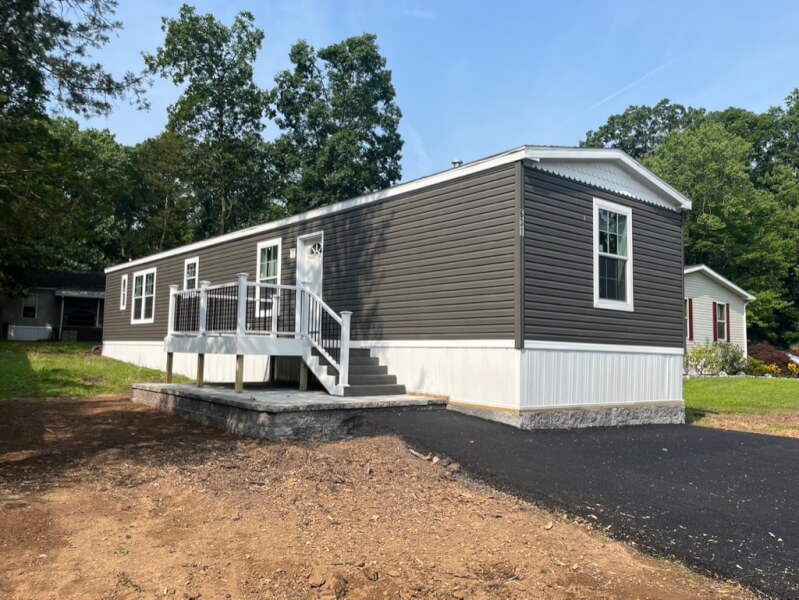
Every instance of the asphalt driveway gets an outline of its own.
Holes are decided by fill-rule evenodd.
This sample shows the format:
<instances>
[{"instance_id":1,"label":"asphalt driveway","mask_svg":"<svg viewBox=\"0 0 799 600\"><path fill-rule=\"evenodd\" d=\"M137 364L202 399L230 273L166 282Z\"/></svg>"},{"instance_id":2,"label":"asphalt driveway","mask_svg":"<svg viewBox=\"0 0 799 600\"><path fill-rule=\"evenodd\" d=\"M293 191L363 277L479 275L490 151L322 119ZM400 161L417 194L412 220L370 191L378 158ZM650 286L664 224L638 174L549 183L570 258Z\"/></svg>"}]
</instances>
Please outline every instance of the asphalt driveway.
<instances>
[{"instance_id":1,"label":"asphalt driveway","mask_svg":"<svg viewBox=\"0 0 799 600\"><path fill-rule=\"evenodd\" d=\"M367 415L363 424L364 432L395 431L416 447L445 455L459 462L468 473L491 484L551 508L562 509L595 522L618 539L626 539L655 554L674 557L704 571L740 581L770 595L789 598L799 597L799 440L689 426L646 426L565 431L526 431L448 411L398 412Z\"/></svg>"}]
</instances>

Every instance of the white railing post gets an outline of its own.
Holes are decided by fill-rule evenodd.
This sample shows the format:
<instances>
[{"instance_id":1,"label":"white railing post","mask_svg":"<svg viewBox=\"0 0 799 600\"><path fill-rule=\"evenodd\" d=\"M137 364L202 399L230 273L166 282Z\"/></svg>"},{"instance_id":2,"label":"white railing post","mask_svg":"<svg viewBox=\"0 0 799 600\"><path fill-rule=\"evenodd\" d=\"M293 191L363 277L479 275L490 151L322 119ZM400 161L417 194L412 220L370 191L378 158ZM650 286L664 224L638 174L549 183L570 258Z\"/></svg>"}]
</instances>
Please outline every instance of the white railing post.
<instances>
[{"instance_id":1,"label":"white railing post","mask_svg":"<svg viewBox=\"0 0 799 600\"><path fill-rule=\"evenodd\" d=\"M173 284L169 286L170 293L169 298L168 328L168 335L172 335L174 333L174 329L175 325L174 318L176 299L176 294L179 286L177 284Z\"/></svg>"},{"instance_id":2,"label":"white railing post","mask_svg":"<svg viewBox=\"0 0 799 600\"><path fill-rule=\"evenodd\" d=\"M344 387L348 386L349 357L350 345L351 319L352 311L341 311L342 324L341 329L341 341L339 363L340 368L339 375L339 384Z\"/></svg>"},{"instance_id":3,"label":"white railing post","mask_svg":"<svg viewBox=\"0 0 799 600\"><path fill-rule=\"evenodd\" d=\"M298 288L298 293L300 293L302 298L301 321L301 328L300 330L301 334L307 337L309 333L310 310L310 306L312 298L306 291L307 290L303 282Z\"/></svg>"},{"instance_id":4,"label":"white railing post","mask_svg":"<svg viewBox=\"0 0 799 600\"><path fill-rule=\"evenodd\" d=\"M238 295L237 318L237 335L245 335L246 331L247 296L248 296L248 273L238 273Z\"/></svg>"},{"instance_id":5,"label":"white railing post","mask_svg":"<svg viewBox=\"0 0 799 600\"><path fill-rule=\"evenodd\" d=\"M199 335L203 336L206 335L207 307L208 309L208 288L210 285L210 281L203 280L200 284L200 293L199 321L198 325Z\"/></svg>"}]
</instances>

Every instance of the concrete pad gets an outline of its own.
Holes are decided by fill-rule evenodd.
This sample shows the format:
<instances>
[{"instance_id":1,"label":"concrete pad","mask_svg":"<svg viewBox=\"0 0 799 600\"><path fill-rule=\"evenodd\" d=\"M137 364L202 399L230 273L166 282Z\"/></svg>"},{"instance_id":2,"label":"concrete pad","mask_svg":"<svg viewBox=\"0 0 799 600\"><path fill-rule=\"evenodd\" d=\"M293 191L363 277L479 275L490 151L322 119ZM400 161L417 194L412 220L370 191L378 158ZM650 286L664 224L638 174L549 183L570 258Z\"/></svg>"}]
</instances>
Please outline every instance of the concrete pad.
<instances>
[{"instance_id":1,"label":"concrete pad","mask_svg":"<svg viewBox=\"0 0 799 600\"><path fill-rule=\"evenodd\" d=\"M197 422L242 435L273 440L289 440L342 437L360 422L362 416L366 411L409 410L432 410L446 408L446 401L441 399L406 395L386 396L342 397L329 396L325 391L301 391L279 388L247 390L238 395L229 388L214 386L197 387L185 384L143 384L132 385L132 400Z\"/></svg>"}]
</instances>

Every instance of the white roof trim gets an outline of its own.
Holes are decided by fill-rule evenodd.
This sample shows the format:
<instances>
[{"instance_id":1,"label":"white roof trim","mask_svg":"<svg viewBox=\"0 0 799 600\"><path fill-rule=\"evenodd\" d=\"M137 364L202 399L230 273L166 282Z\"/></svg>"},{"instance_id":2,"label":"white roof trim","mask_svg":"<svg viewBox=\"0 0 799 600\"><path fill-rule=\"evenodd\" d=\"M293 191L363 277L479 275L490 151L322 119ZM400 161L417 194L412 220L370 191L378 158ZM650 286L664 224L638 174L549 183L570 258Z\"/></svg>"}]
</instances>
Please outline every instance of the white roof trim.
<instances>
[{"instance_id":1,"label":"white roof trim","mask_svg":"<svg viewBox=\"0 0 799 600\"><path fill-rule=\"evenodd\" d=\"M691 209L691 203L688 199L622 151L615 149L593 148L566 148L531 146L524 146L482 159L382 190L296 215L233 232L106 268L104 273L110 273L172 256L195 252L200 249L237 239L262 233L292 224L347 210L407 193L525 159L537 162L548 159L563 159L585 161L612 161L622 165L630 172L656 188L677 211Z\"/></svg>"},{"instance_id":2,"label":"white roof trim","mask_svg":"<svg viewBox=\"0 0 799 600\"><path fill-rule=\"evenodd\" d=\"M756 299L755 297L705 265L703 264L685 267L684 274L686 275L697 272L701 272L708 276L715 281L740 296L747 301L752 301Z\"/></svg>"}]
</instances>

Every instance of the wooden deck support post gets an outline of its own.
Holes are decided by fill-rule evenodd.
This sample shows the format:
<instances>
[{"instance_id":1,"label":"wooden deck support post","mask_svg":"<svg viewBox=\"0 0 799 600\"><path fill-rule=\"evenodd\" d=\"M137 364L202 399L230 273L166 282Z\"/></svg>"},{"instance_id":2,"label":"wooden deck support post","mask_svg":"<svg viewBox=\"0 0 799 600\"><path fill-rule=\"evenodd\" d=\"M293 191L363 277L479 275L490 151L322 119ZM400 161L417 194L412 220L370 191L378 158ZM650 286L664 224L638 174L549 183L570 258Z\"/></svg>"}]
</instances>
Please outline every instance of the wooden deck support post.
<instances>
[{"instance_id":1,"label":"wooden deck support post","mask_svg":"<svg viewBox=\"0 0 799 600\"><path fill-rule=\"evenodd\" d=\"M268 358L268 381L272 384L274 384L276 380L276 356L270 355Z\"/></svg>"},{"instance_id":2,"label":"wooden deck support post","mask_svg":"<svg viewBox=\"0 0 799 600\"><path fill-rule=\"evenodd\" d=\"M169 286L169 306L167 332L167 348L169 348L170 339L174 333L175 327L175 314L176 296L178 289L178 285L174 284ZM166 383L173 383L173 371L174 353L168 349L167 353L166 368Z\"/></svg>"},{"instance_id":3,"label":"wooden deck support post","mask_svg":"<svg viewBox=\"0 0 799 600\"><path fill-rule=\"evenodd\" d=\"M303 359L300 362L299 391L308 391L308 368Z\"/></svg>"},{"instance_id":4,"label":"wooden deck support post","mask_svg":"<svg viewBox=\"0 0 799 600\"><path fill-rule=\"evenodd\" d=\"M235 389L234 387L236 393L242 393L243 391L244 362L244 355L236 355L236 364L235 385Z\"/></svg>"},{"instance_id":5,"label":"wooden deck support post","mask_svg":"<svg viewBox=\"0 0 799 600\"><path fill-rule=\"evenodd\" d=\"M166 383L171 384L173 381L173 352L167 352L166 369Z\"/></svg>"},{"instance_id":6,"label":"wooden deck support post","mask_svg":"<svg viewBox=\"0 0 799 600\"><path fill-rule=\"evenodd\" d=\"M203 387L204 383L204 371L205 355L201 353L197 355L197 372L196 383L197 387Z\"/></svg>"}]
</instances>

